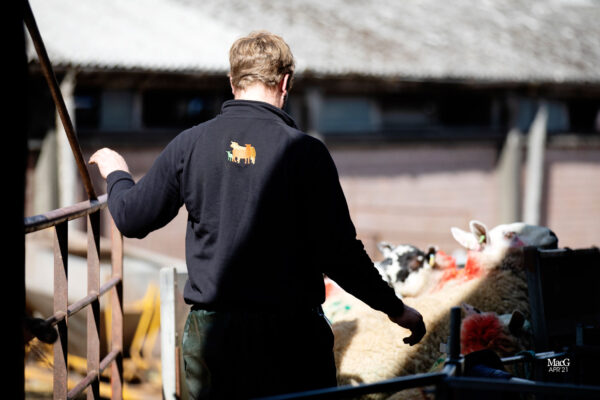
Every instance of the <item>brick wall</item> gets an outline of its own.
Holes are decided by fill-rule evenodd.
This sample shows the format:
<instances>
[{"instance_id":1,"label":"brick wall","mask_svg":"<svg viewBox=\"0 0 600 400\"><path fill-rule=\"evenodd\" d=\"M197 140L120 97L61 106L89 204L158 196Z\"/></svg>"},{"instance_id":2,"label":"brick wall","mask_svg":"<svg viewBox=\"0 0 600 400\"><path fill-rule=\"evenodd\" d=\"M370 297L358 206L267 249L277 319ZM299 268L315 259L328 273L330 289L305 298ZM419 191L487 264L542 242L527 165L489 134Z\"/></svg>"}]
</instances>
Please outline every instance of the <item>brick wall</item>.
<instances>
[{"instance_id":1,"label":"brick wall","mask_svg":"<svg viewBox=\"0 0 600 400\"><path fill-rule=\"evenodd\" d=\"M450 227L457 226L466 230L470 219L478 219L490 227L507 221L499 221L499 184L495 168L497 154L494 146L430 146L406 145L393 148L333 149L332 153L338 167L342 183L357 231L372 259L382 258L375 244L382 240L396 244L408 243L424 249L432 243L448 253L459 247L450 234ZM546 154L545 206L542 215L542 224L550 227L558 235L560 247L580 248L600 245L600 150L599 146L567 148L550 145Z\"/></svg>"},{"instance_id":2,"label":"brick wall","mask_svg":"<svg viewBox=\"0 0 600 400\"><path fill-rule=\"evenodd\" d=\"M548 177L546 190L548 202L545 217L547 225L552 228L559 238L559 246L564 247L578 248L583 247L600 246L600 148L555 148L548 150L546 157L548 169Z\"/></svg>"},{"instance_id":3,"label":"brick wall","mask_svg":"<svg viewBox=\"0 0 600 400\"><path fill-rule=\"evenodd\" d=\"M468 222L472 219L477 219L491 226L496 224L496 193L497 189L494 167L497 155L494 146L446 146L398 145L385 148L333 149L332 154L338 168L341 180L357 231L371 257L377 260L382 258L375 244L383 240L394 244L407 243L423 248L433 244L448 252L457 247L450 233L452 225L468 230Z\"/></svg>"}]
</instances>

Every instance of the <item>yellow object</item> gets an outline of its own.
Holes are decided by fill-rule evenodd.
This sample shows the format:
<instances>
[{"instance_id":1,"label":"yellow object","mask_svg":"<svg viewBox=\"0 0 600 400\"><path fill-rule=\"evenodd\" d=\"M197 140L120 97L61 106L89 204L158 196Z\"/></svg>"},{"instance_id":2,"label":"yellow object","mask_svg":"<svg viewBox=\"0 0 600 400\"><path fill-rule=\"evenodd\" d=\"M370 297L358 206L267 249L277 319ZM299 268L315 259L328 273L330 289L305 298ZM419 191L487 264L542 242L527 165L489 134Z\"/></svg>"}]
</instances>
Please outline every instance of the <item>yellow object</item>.
<instances>
[{"instance_id":1,"label":"yellow object","mask_svg":"<svg viewBox=\"0 0 600 400\"><path fill-rule=\"evenodd\" d=\"M158 289L156 285L150 284L143 299L134 306L141 308L141 315L130 348L130 356L136 367L145 370L149 370L152 364L160 366L160 360L153 359L152 352L156 343L160 330L160 298Z\"/></svg>"},{"instance_id":2,"label":"yellow object","mask_svg":"<svg viewBox=\"0 0 600 400\"><path fill-rule=\"evenodd\" d=\"M152 356L160 331L160 299L158 287L154 284L150 284L143 298L133 304L130 308L141 313L140 317L129 351L131 358L123 359L123 399L128 400L146 400L152 398L162 399L160 376L160 359ZM26 387L26 392L44 395L52 393L53 387L52 345L38 343L35 338L27 348L27 353L36 358L36 362L28 362L25 369ZM68 390L73 389L77 383L87 375L87 359L69 353L67 358L69 370L82 377L78 380L68 379ZM100 396L106 398L111 398L111 388L110 383L100 381ZM105 309L104 320L107 326L111 326L112 313L109 301ZM110 368L106 368L101 375L102 379L110 379ZM140 385L136 384L132 385L127 383L139 379L149 383ZM106 334L109 344L111 331L107 330Z\"/></svg>"}]
</instances>

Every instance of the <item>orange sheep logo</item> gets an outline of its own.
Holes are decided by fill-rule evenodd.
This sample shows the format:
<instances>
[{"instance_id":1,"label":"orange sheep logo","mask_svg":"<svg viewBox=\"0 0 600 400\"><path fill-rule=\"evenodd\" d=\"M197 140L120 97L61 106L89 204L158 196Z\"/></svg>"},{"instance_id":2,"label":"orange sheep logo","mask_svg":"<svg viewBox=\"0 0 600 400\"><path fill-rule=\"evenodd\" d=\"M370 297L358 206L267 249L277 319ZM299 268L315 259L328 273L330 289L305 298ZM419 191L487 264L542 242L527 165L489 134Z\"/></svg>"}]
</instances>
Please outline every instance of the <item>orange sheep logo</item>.
<instances>
[{"instance_id":1,"label":"orange sheep logo","mask_svg":"<svg viewBox=\"0 0 600 400\"><path fill-rule=\"evenodd\" d=\"M227 151L228 156L228 160L234 162L238 163L242 163L242 159L244 164L248 164L250 163L255 164L256 156L256 149L249 144L245 144L245 146L240 146L236 141L231 141L230 147L232 148L232 151Z\"/></svg>"}]
</instances>

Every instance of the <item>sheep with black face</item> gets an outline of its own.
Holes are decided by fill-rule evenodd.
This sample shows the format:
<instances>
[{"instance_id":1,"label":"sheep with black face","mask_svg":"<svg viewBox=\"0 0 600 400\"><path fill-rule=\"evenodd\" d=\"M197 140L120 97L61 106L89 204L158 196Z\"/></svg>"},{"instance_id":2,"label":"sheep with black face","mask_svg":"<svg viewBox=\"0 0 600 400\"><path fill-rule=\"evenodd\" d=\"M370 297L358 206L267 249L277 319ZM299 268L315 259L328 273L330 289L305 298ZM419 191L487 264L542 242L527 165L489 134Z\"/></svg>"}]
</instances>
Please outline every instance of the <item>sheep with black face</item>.
<instances>
[{"instance_id":1,"label":"sheep with black face","mask_svg":"<svg viewBox=\"0 0 600 400\"><path fill-rule=\"evenodd\" d=\"M383 279L387 281L394 289L396 293L399 297L414 296L423 291L424 287L431 279L430 272L433 267L436 251L436 247L430 247L426 253L414 246L406 244L395 246L385 242L381 242L377 246L384 256L383 260L375 265Z\"/></svg>"}]
</instances>

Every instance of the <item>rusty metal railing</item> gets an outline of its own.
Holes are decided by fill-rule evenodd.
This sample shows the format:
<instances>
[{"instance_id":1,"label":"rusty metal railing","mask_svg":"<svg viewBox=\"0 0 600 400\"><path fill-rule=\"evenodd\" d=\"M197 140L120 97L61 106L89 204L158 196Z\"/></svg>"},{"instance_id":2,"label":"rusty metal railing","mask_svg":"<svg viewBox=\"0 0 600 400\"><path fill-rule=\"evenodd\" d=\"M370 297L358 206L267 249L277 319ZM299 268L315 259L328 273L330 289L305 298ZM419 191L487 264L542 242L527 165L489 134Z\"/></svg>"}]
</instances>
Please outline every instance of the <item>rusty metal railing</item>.
<instances>
[{"instance_id":1,"label":"rusty metal railing","mask_svg":"<svg viewBox=\"0 0 600 400\"><path fill-rule=\"evenodd\" d=\"M83 183L89 199L97 199L88 171L86 167L73 125L60 90L56 77L51 64L44 44L32 11L28 1L24 1L24 21L32 39L42 70L44 76L48 84L52 97L66 133L70 145Z\"/></svg>"},{"instance_id":2,"label":"rusty metal railing","mask_svg":"<svg viewBox=\"0 0 600 400\"><path fill-rule=\"evenodd\" d=\"M40 215L25 218L25 234L48 228L54 228L54 314L45 321L58 329L58 339L54 346L53 394L54 399L71 399L76 397L89 387L87 399L99 399L100 374L107 368L111 366L111 377L112 399L122 399L123 370L123 240L111 217L111 251L112 272L111 277L104 285L100 286L100 211L107 207L107 196L96 196L88 170L85 164L77 137L28 0L23 2L24 21L34 44L42 70L48 84L52 97L66 133L89 200ZM83 217L87 218L88 263L87 296L68 306L68 221ZM87 375L69 391L68 386L68 354L67 349L68 329L68 321L71 316L87 307ZM110 292L111 299L111 339L110 352L100 361L100 296Z\"/></svg>"},{"instance_id":3,"label":"rusty metal railing","mask_svg":"<svg viewBox=\"0 0 600 400\"><path fill-rule=\"evenodd\" d=\"M86 201L40 215L25 218L25 233L35 232L50 227L54 227L54 314L46 319L47 323L57 327L58 339L54 346L54 399L73 399L89 387L87 399L96 399L100 398L99 389L100 375L110 364L111 368L111 377L112 399L122 399L123 317L123 297L122 284L123 262L123 241L122 236L111 219L111 252L112 273L110 279L100 287L100 211L106 208L106 194L96 200ZM68 221L83 217L87 218L88 258L88 295L70 305L68 305ZM68 318L87 307L87 376L68 392L68 365L67 360ZM100 308L99 297L110 292L111 300L111 341L110 352L100 361Z\"/></svg>"}]
</instances>

